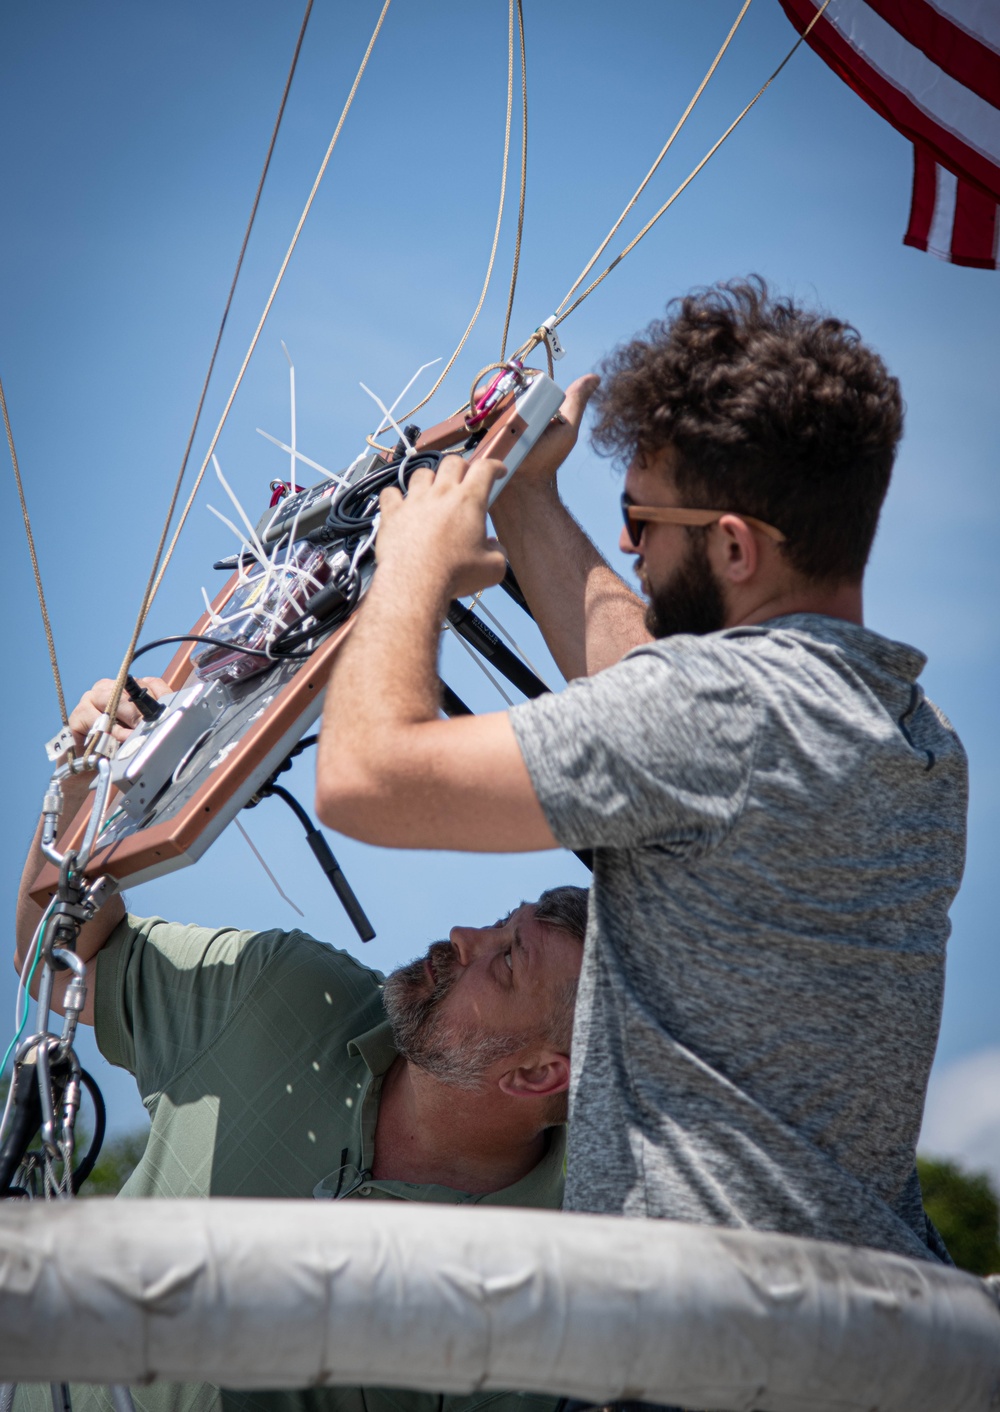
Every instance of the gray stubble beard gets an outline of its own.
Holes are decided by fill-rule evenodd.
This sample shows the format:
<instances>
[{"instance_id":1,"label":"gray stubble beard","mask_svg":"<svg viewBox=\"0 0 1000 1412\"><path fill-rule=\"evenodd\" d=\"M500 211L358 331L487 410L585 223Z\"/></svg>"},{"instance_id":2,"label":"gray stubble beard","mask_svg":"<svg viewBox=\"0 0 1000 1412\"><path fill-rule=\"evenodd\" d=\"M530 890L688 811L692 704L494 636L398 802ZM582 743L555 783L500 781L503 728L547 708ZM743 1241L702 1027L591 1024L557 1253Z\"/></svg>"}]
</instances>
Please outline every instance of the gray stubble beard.
<instances>
[{"instance_id":1,"label":"gray stubble beard","mask_svg":"<svg viewBox=\"0 0 1000 1412\"><path fill-rule=\"evenodd\" d=\"M442 1083L471 1091L480 1088L487 1070L495 1063L517 1052L524 1045L524 1036L480 1033L448 1024L440 1014L440 1004L451 990L458 974L453 948L446 942L436 942L429 947L428 955L398 968L388 977L383 990L383 999L397 1049L407 1060ZM429 958L434 975L434 986L428 990L425 963Z\"/></svg>"}]
</instances>

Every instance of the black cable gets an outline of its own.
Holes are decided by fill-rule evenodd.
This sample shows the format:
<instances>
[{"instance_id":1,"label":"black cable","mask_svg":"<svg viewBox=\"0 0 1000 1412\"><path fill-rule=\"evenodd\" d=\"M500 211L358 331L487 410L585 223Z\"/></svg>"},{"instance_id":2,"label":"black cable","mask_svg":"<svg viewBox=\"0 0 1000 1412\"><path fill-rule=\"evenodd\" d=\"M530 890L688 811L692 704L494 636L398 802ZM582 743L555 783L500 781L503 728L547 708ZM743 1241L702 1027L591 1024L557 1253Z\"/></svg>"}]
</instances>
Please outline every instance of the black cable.
<instances>
[{"instance_id":1,"label":"black cable","mask_svg":"<svg viewBox=\"0 0 1000 1412\"><path fill-rule=\"evenodd\" d=\"M372 941L376 934L368 918L341 869L325 838L302 805L287 789L270 781L257 792L259 798L274 794L282 799L293 811L305 830L306 840L331 884L362 942Z\"/></svg>"},{"instance_id":2,"label":"black cable","mask_svg":"<svg viewBox=\"0 0 1000 1412\"><path fill-rule=\"evenodd\" d=\"M12 1179L26 1157L30 1144L41 1127L42 1112L37 1061L16 1065L12 1081L15 1085L10 1124L0 1157L0 1198L19 1194L20 1190L12 1185ZM75 1193L92 1172L102 1147L106 1131L106 1106L97 1083L87 1071L80 1069L80 1081L87 1089L93 1103L95 1120L94 1132L85 1157L72 1173L71 1188ZM54 1061L50 1073L54 1081L53 1108L58 1109L70 1076L68 1061ZM56 1072L56 1063L64 1066L65 1078Z\"/></svg>"},{"instance_id":3,"label":"black cable","mask_svg":"<svg viewBox=\"0 0 1000 1412\"><path fill-rule=\"evenodd\" d=\"M442 697L442 708L445 714L450 717L461 716L470 716L474 714L471 710L444 681L439 681Z\"/></svg>"},{"instance_id":4,"label":"black cable","mask_svg":"<svg viewBox=\"0 0 1000 1412\"><path fill-rule=\"evenodd\" d=\"M457 600L453 600L448 610L447 617L449 622L459 635L484 657L504 676L527 697L536 698L549 692L549 688L536 675L472 610Z\"/></svg>"},{"instance_id":5,"label":"black cable","mask_svg":"<svg viewBox=\"0 0 1000 1412\"><path fill-rule=\"evenodd\" d=\"M309 639L340 625L353 611L360 597L361 587L361 576L356 570L346 585L329 584L307 601L301 614L275 635L272 645L276 655L287 658L293 649ZM308 629L301 626L312 617L315 621Z\"/></svg>"},{"instance_id":6,"label":"black cable","mask_svg":"<svg viewBox=\"0 0 1000 1412\"><path fill-rule=\"evenodd\" d=\"M280 797L293 811L307 833L315 832L315 825L311 817L298 800L284 787L277 784L273 784L268 787L268 794Z\"/></svg>"},{"instance_id":7,"label":"black cable","mask_svg":"<svg viewBox=\"0 0 1000 1412\"><path fill-rule=\"evenodd\" d=\"M503 579L500 583L500 587L534 622L534 615L526 599L512 568L508 562Z\"/></svg>"},{"instance_id":8,"label":"black cable","mask_svg":"<svg viewBox=\"0 0 1000 1412\"><path fill-rule=\"evenodd\" d=\"M159 719L166 709L163 703L159 701L130 674L125 679L124 690L144 721L151 722Z\"/></svg>"},{"instance_id":9,"label":"black cable","mask_svg":"<svg viewBox=\"0 0 1000 1412\"><path fill-rule=\"evenodd\" d=\"M262 657L276 663L289 660L305 661L309 659L310 653L297 654L289 652L276 653L244 646L234 642L229 642L209 636L196 634L167 636L142 645L132 655L132 662L145 653L162 646L187 642L196 642L224 648L247 655Z\"/></svg>"},{"instance_id":10,"label":"black cable","mask_svg":"<svg viewBox=\"0 0 1000 1412\"><path fill-rule=\"evenodd\" d=\"M407 453L374 467L356 482L350 482L332 495L325 523L303 536L310 542L323 545L337 540L359 542L371 529L378 511L378 495L385 489L400 484L400 473L405 463L405 472L402 477L403 487L407 489L413 473L419 469L437 469L443 453L428 451ZM361 594L361 575L356 567L347 581L328 584L306 603L301 614L275 636L273 648L283 656L318 632L326 632L339 625L348 618L356 606ZM315 624L302 628L311 618L315 618Z\"/></svg>"},{"instance_id":11,"label":"black cable","mask_svg":"<svg viewBox=\"0 0 1000 1412\"><path fill-rule=\"evenodd\" d=\"M401 469L405 461L406 467L403 484L405 490L414 472L419 469L437 469L443 453L433 451L415 452L374 468L356 482L350 483L333 495L325 524L306 537L317 542L326 542L334 538L356 538L370 529L377 511L377 497L382 490L399 484ZM370 509L365 508L374 497L376 504Z\"/></svg>"},{"instance_id":12,"label":"black cable","mask_svg":"<svg viewBox=\"0 0 1000 1412\"><path fill-rule=\"evenodd\" d=\"M74 1193L78 1192L80 1187L92 1173L103 1145L106 1132L106 1105L97 1083L87 1071L80 1069L80 1081L88 1089L94 1108L94 1132L86 1155L72 1173L71 1186Z\"/></svg>"},{"instance_id":13,"label":"black cable","mask_svg":"<svg viewBox=\"0 0 1000 1412\"><path fill-rule=\"evenodd\" d=\"M11 1183L26 1155L29 1146L42 1123L42 1113L37 1081L36 1064L22 1062L15 1065L11 1080L14 1090L6 1135L0 1154L0 1198L9 1196L12 1191Z\"/></svg>"}]
</instances>

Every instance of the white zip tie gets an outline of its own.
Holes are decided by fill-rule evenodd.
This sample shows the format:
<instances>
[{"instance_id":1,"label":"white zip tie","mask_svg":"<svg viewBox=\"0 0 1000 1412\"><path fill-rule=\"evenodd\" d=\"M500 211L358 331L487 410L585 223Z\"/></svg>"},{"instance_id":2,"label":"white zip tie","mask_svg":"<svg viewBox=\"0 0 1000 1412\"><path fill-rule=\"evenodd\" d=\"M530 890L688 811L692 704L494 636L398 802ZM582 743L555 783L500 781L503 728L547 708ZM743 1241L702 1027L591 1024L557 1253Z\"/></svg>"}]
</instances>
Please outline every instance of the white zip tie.
<instances>
[{"instance_id":1,"label":"white zip tie","mask_svg":"<svg viewBox=\"0 0 1000 1412\"><path fill-rule=\"evenodd\" d=\"M209 627L218 627L221 623L221 619L213 608L205 587L202 585L200 590L209 620Z\"/></svg>"},{"instance_id":2,"label":"white zip tie","mask_svg":"<svg viewBox=\"0 0 1000 1412\"><path fill-rule=\"evenodd\" d=\"M407 452L411 452L414 448L390 412L378 396L361 381L359 386L372 398L383 413L384 423L390 424L403 444ZM382 430L386 430L387 426L383 424Z\"/></svg>"},{"instance_id":3,"label":"white zip tie","mask_svg":"<svg viewBox=\"0 0 1000 1412\"><path fill-rule=\"evenodd\" d=\"M265 872L282 899L287 902L300 917L304 918L305 915L292 899L285 893L277 879L267 864L238 818L234 821L238 829L246 841L257 860Z\"/></svg>"},{"instance_id":4,"label":"white zip tie","mask_svg":"<svg viewBox=\"0 0 1000 1412\"><path fill-rule=\"evenodd\" d=\"M227 526L240 542L243 551L240 556L240 569L243 583L248 580L243 563L244 552L252 557L266 573L271 559L265 554L261 557L235 524L227 517L210 504L205 507Z\"/></svg>"},{"instance_id":5,"label":"white zip tie","mask_svg":"<svg viewBox=\"0 0 1000 1412\"><path fill-rule=\"evenodd\" d=\"M253 525L249 519L238 498L223 475L217 456L213 452L212 461L219 481L246 527L249 535L249 541L256 549L263 562L269 558L257 535Z\"/></svg>"},{"instance_id":6,"label":"white zip tie","mask_svg":"<svg viewBox=\"0 0 1000 1412\"><path fill-rule=\"evenodd\" d=\"M390 414L395 412L399 404L407 395L414 384L423 372L441 362L442 358L438 357L422 365L412 377L403 390L397 397L389 410ZM384 420L372 434L372 440L386 430L386 421Z\"/></svg>"},{"instance_id":7,"label":"white zip tie","mask_svg":"<svg viewBox=\"0 0 1000 1412\"><path fill-rule=\"evenodd\" d=\"M347 481L344 475L332 472L299 451L295 450L283 441L258 427L256 432L285 452L294 454L297 460L302 462L337 484L346 485ZM280 503L275 509L280 508Z\"/></svg>"}]
</instances>

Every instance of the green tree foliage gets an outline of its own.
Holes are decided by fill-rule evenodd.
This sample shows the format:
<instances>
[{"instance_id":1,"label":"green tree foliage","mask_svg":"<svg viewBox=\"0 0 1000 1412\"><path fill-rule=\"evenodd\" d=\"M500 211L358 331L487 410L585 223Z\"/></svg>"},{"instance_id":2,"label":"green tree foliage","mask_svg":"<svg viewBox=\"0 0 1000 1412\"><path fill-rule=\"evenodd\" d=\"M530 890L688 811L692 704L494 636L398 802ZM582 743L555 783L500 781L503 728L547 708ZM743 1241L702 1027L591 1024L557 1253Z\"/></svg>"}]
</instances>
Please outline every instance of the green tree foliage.
<instances>
[{"instance_id":1,"label":"green tree foliage","mask_svg":"<svg viewBox=\"0 0 1000 1412\"><path fill-rule=\"evenodd\" d=\"M952 1162L920 1157L917 1162L925 1209L942 1236L957 1266L977 1275L1000 1273L1000 1201L985 1173L969 1174Z\"/></svg>"},{"instance_id":2,"label":"green tree foliage","mask_svg":"<svg viewBox=\"0 0 1000 1412\"><path fill-rule=\"evenodd\" d=\"M104 1196L116 1195L139 1163L145 1149L148 1136L148 1129L139 1129L106 1138L94 1169L83 1185L79 1193L81 1197ZM88 1139L86 1134L78 1147L78 1154L85 1152Z\"/></svg>"}]
</instances>

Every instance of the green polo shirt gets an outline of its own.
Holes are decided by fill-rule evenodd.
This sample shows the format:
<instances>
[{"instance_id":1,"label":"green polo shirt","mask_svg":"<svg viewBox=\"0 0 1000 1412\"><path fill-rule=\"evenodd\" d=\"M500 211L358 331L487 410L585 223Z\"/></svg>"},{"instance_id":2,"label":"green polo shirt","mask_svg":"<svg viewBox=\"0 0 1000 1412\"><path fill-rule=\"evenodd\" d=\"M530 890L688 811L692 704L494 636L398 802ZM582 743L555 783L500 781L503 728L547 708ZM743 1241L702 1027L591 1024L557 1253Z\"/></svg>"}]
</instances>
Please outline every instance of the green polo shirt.
<instances>
[{"instance_id":1,"label":"green polo shirt","mask_svg":"<svg viewBox=\"0 0 1000 1412\"><path fill-rule=\"evenodd\" d=\"M152 1122L146 1152L122 1192L123 1197L246 1197L409 1200L463 1204L481 1203L559 1209L563 1197L564 1129L553 1127L545 1156L525 1178L497 1192L479 1196L437 1185L372 1179L376 1119L383 1077L397 1055L381 999L383 977L348 955L299 932L215 930L128 916L115 930L98 958L95 998L95 1037L107 1060L132 1072ZM555 1399L503 1392L459 1397L377 1388L339 1388L293 1392L232 1392L202 1385L157 1385L132 1391L138 1412L479 1412L552 1412ZM113 1411L110 1398L99 1389L73 1388L73 1412ZM50 1406L47 1387L21 1391L17 1408Z\"/></svg>"}]
</instances>

